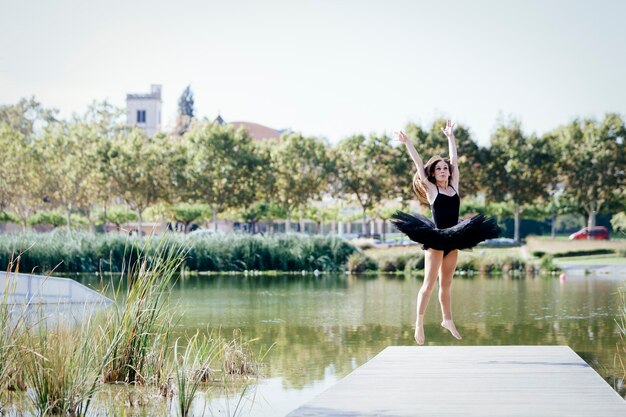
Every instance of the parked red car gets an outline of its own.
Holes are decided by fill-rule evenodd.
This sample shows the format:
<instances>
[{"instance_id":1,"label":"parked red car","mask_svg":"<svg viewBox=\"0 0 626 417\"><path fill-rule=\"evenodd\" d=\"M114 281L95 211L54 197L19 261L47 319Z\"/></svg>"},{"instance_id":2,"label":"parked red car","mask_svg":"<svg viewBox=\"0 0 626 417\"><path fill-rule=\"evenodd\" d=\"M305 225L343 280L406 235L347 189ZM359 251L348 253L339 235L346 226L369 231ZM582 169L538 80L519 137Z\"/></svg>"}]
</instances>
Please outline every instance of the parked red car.
<instances>
[{"instance_id":1,"label":"parked red car","mask_svg":"<svg viewBox=\"0 0 626 417\"><path fill-rule=\"evenodd\" d=\"M603 226L597 226L590 230L586 227L570 235L568 239L572 240L591 239L596 240L609 240L609 232L607 228Z\"/></svg>"}]
</instances>

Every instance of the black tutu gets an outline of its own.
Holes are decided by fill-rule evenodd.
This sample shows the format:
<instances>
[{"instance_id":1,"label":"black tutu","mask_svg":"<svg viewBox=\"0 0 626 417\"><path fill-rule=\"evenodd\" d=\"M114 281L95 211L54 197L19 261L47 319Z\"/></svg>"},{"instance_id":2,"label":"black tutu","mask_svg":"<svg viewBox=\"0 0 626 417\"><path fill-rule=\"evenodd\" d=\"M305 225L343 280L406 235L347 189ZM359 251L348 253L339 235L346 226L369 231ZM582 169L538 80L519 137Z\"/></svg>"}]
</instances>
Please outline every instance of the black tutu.
<instances>
[{"instance_id":1,"label":"black tutu","mask_svg":"<svg viewBox=\"0 0 626 417\"><path fill-rule=\"evenodd\" d=\"M444 251L447 253L456 249L468 249L473 247L485 240L498 237L501 231L494 218L488 218L479 214L460 222L456 225L452 227L443 229L438 229L433 221L419 214L409 214L401 211L398 211L391 216L391 221L401 232L405 234L413 241L424 244L424 249L431 248Z\"/></svg>"}]
</instances>

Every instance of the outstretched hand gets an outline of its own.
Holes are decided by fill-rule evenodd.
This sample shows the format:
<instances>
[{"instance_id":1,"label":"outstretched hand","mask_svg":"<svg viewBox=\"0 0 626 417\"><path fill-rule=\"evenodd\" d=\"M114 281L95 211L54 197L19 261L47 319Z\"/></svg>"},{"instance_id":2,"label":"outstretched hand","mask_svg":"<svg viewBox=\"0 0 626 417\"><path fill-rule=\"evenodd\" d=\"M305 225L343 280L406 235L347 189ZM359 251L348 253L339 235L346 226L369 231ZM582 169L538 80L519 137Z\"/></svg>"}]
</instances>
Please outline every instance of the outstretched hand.
<instances>
[{"instance_id":1,"label":"outstretched hand","mask_svg":"<svg viewBox=\"0 0 626 417\"><path fill-rule=\"evenodd\" d=\"M447 120L445 128L441 128L441 130L447 138L454 138L453 129L455 125L451 120Z\"/></svg>"},{"instance_id":2,"label":"outstretched hand","mask_svg":"<svg viewBox=\"0 0 626 417\"><path fill-rule=\"evenodd\" d=\"M408 143L409 141L408 137L401 131L397 131L393 133L396 139L403 143Z\"/></svg>"}]
</instances>

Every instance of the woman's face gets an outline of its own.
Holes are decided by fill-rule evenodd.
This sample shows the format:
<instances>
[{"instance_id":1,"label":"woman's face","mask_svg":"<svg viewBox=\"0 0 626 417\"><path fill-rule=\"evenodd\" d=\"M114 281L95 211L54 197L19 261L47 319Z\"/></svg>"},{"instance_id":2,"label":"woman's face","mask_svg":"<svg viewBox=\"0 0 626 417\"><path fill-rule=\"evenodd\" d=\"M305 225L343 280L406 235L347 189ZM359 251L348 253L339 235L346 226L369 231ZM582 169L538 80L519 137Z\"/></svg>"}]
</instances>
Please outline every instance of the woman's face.
<instances>
[{"instance_id":1,"label":"woman's face","mask_svg":"<svg viewBox=\"0 0 626 417\"><path fill-rule=\"evenodd\" d=\"M446 181L449 179L450 175L448 164L445 161L441 160L435 164L434 172L435 180L437 181Z\"/></svg>"}]
</instances>

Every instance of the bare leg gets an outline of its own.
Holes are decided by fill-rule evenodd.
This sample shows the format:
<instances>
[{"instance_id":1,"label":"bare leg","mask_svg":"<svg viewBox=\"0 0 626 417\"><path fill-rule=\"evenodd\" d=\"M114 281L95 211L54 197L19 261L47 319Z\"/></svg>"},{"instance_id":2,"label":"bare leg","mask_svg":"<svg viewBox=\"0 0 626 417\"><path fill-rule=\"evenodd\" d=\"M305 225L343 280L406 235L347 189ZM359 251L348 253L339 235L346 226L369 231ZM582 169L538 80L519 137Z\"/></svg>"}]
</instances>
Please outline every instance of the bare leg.
<instances>
[{"instance_id":1,"label":"bare leg","mask_svg":"<svg viewBox=\"0 0 626 417\"><path fill-rule=\"evenodd\" d=\"M417 297L417 316L416 327L414 336L417 344L422 345L425 340L423 326L425 312L432 292L437 279L437 274L443 258L443 251L428 249L425 253L425 272L424 281Z\"/></svg>"},{"instance_id":2,"label":"bare leg","mask_svg":"<svg viewBox=\"0 0 626 417\"><path fill-rule=\"evenodd\" d=\"M449 330L454 337L459 340L462 338L456 328L452 318L451 305L451 289L453 277L456 267L458 254L458 250L454 250L444 257L441 263L439 278L439 300L441 305L443 320L441 326Z\"/></svg>"}]
</instances>

